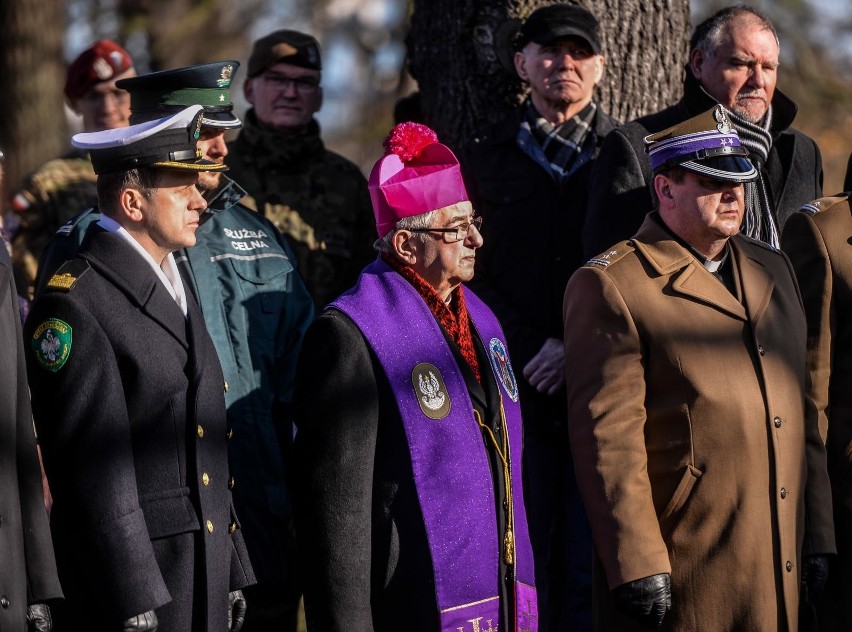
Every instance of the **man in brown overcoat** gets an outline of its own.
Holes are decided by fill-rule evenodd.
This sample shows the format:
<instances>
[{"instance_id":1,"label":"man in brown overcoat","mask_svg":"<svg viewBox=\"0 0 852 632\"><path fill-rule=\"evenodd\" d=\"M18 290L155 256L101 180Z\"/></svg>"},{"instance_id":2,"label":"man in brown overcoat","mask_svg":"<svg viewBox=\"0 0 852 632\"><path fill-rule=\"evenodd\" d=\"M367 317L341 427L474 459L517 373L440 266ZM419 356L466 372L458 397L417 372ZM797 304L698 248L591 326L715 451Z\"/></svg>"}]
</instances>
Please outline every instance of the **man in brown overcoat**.
<instances>
[{"instance_id":1,"label":"man in brown overcoat","mask_svg":"<svg viewBox=\"0 0 852 632\"><path fill-rule=\"evenodd\" d=\"M782 237L782 248L789 255L800 286L808 324L808 354L812 384L812 398L817 408L821 436L826 442L829 475L831 480L837 540L838 557L832 565L823 605L820 611L820 631L852 631L852 476L852 390L852 245L852 207L850 203L850 191L833 197L827 197L811 202L787 221Z\"/></svg>"},{"instance_id":2,"label":"man in brown overcoat","mask_svg":"<svg viewBox=\"0 0 852 632\"><path fill-rule=\"evenodd\" d=\"M655 627L673 631L796 631L801 576L806 573L815 590L835 549L825 455L812 402L807 396L806 319L790 263L782 253L738 233L744 212L743 184L757 175L723 109L718 107L645 139L659 205L632 239L613 246L577 271L566 288L564 315L570 439L579 484L589 515L599 561L595 591L596 629L624 632Z\"/></svg>"}]
</instances>

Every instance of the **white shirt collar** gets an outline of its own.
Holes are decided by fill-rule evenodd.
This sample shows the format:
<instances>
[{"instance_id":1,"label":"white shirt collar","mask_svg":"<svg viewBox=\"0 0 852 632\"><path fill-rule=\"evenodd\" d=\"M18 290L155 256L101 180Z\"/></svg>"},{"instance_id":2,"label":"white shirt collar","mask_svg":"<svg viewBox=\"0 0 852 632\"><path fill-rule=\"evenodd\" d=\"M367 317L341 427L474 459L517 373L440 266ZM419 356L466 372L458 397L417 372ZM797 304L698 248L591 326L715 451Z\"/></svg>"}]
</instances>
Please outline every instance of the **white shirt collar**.
<instances>
[{"instance_id":1,"label":"white shirt collar","mask_svg":"<svg viewBox=\"0 0 852 632\"><path fill-rule=\"evenodd\" d=\"M142 256L152 269L181 309L186 318L188 311L185 289L172 253L169 253L160 266L152 257L130 233L111 217L101 214L101 218L97 223L101 227L111 233L117 234L128 243Z\"/></svg>"}]
</instances>

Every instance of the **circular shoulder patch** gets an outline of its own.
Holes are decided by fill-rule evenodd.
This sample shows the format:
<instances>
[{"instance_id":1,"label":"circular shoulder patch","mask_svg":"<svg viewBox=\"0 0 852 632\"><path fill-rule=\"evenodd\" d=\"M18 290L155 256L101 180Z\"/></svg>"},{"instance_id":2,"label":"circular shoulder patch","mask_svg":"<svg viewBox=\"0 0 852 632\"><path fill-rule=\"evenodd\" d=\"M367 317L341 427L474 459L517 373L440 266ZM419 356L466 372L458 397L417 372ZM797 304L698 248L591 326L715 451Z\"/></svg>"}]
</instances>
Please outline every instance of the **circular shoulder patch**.
<instances>
[{"instance_id":1,"label":"circular shoulder patch","mask_svg":"<svg viewBox=\"0 0 852 632\"><path fill-rule=\"evenodd\" d=\"M489 342L489 355L494 373L501 383L507 394L513 402L518 402L518 387L509 358L506 348L502 341L496 338L492 338Z\"/></svg>"},{"instance_id":2,"label":"circular shoulder patch","mask_svg":"<svg viewBox=\"0 0 852 632\"><path fill-rule=\"evenodd\" d=\"M423 413L431 419L442 419L450 413L451 403L444 381L440 372L434 365L427 363L418 363L412 371L412 385L419 405Z\"/></svg>"},{"instance_id":3,"label":"circular shoulder patch","mask_svg":"<svg viewBox=\"0 0 852 632\"><path fill-rule=\"evenodd\" d=\"M41 366L50 371L55 372L62 368L70 356L72 341L72 327L67 323L58 319L48 319L39 325L34 332L31 341L31 348Z\"/></svg>"}]
</instances>

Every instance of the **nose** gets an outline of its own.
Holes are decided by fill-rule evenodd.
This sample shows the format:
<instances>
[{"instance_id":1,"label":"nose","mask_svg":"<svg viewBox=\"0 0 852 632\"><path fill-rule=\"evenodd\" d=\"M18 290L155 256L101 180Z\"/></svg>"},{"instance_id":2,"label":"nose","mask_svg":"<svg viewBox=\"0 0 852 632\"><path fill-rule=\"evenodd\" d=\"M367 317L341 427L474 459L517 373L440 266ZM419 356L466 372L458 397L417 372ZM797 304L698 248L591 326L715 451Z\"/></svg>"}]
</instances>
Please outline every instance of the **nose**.
<instances>
[{"instance_id":1,"label":"nose","mask_svg":"<svg viewBox=\"0 0 852 632\"><path fill-rule=\"evenodd\" d=\"M732 184L723 191L723 201L728 202L737 202L741 207L744 199L744 184Z\"/></svg>"},{"instance_id":2,"label":"nose","mask_svg":"<svg viewBox=\"0 0 852 632\"><path fill-rule=\"evenodd\" d=\"M209 140L205 158L212 160L216 160L228 156L228 150L223 136L225 135L221 134Z\"/></svg>"},{"instance_id":3,"label":"nose","mask_svg":"<svg viewBox=\"0 0 852 632\"><path fill-rule=\"evenodd\" d=\"M760 64L755 64L752 69L749 79L749 85L758 88L763 89L766 84L766 78L765 71Z\"/></svg>"},{"instance_id":4,"label":"nose","mask_svg":"<svg viewBox=\"0 0 852 632\"><path fill-rule=\"evenodd\" d=\"M482 246L484 241L481 233L474 224L471 224L469 228L466 236L465 243L470 248L476 249Z\"/></svg>"},{"instance_id":5,"label":"nose","mask_svg":"<svg viewBox=\"0 0 852 632\"><path fill-rule=\"evenodd\" d=\"M572 54L572 51L566 50L562 51L558 58L559 60L559 64L562 68L570 70L574 68L575 60Z\"/></svg>"},{"instance_id":6,"label":"nose","mask_svg":"<svg viewBox=\"0 0 852 632\"><path fill-rule=\"evenodd\" d=\"M207 202L199 190L197 184L193 189L193 194L190 199L187 209L197 211L200 215L207 207Z\"/></svg>"},{"instance_id":7,"label":"nose","mask_svg":"<svg viewBox=\"0 0 852 632\"><path fill-rule=\"evenodd\" d=\"M293 98L298 96L297 86L295 81L289 78L284 84L282 92L285 96Z\"/></svg>"}]
</instances>

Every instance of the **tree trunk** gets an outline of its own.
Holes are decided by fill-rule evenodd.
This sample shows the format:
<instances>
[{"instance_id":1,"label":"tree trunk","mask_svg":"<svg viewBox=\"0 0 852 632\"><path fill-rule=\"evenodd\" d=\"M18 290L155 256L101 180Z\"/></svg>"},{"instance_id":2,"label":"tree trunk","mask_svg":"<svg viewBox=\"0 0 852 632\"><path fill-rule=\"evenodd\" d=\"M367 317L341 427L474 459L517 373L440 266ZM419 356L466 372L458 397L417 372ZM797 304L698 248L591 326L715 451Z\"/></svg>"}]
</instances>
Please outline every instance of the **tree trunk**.
<instances>
[{"instance_id":1,"label":"tree trunk","mask_svg":"<svg viewBox=\"0 0 852 632\"><path fill-rule=\"evenodd\" d=\"M266 3L261 0L243 0L239 4L223 0L119 0L118 11L122 19L123 37L127 38L136 32L144 32L147 38L148 68L152 71L174 68L220 60L239 59L246 55L251 45L249 31L255 16Z\"/></svg>"},{"instance_id":2,"label":"tree trunk","mask_svg":"<svg viewBox=\"0 0 852 632\"><path fill-rule=\"evenodd\" d=\"M0 114L0 146L6 155L3 201L9 192L14 190L21 178L44 162L61 154L69 144L67 126L63 104L63 92L65 69L62 46L65 29L65 9L62 0L1 0L0 5Z\"/></svg>"},{"instance_id":3,"label":"tree trunk","mask_svg":"<svg viewBox=\"0 0 852 632\"><path fill-rule=\"evenodd\" d=\"M443 141L455 145L465 142L479 129L500 119L517 104L523 93L522 83L499 62L501 26L511 19L524 18L537 8L554 3L543 0L414 0L411 28L407 41L410 70L419 83L425 120L434 127ZM597 101L615 118L625 121L674 103L680 96L690 32L688 0L589 0L580 4L592 11L599 20L607 71L598 89Z\"/></svg>"}]
</instances>

